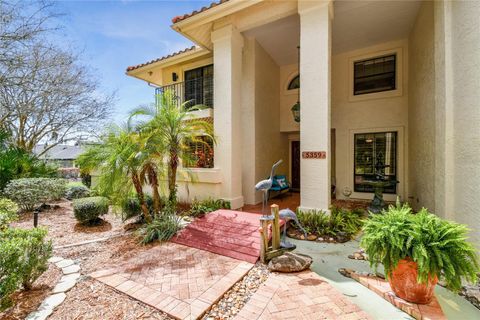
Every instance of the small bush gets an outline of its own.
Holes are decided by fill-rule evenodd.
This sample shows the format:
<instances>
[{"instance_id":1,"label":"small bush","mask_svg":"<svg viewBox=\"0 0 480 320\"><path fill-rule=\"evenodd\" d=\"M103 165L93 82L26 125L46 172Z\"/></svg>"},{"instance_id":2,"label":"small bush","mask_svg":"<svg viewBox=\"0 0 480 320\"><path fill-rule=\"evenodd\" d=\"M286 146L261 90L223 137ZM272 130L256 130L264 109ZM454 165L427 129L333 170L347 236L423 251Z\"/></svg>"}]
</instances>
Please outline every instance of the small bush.
<instances>
[{"instance_id":1,"label":"small bush","mask_svg":"<svg viewBox=\"0 0 480 320\"><path fill-rule=\"evenodd\" d=\"M55 179L43 178L42 181L39 181L43 186L46 190L48 194L48 199L49 201L54 200L59 200L65 196L65 194L67 187L67 181L64 179Z\"/></svg>"},{"instance_id":2,"label":"small bush","mask_svg":"<svg viewBox=\"0 0 480 320\"><path fill-rule=\"evenodd\" d=\"M22 210L27 211L32 211L35 207L35 206L47 201L49 198L49 194L48 189L44 187L42 183L44 180L44 178L24 178L10 181L5 188L4 193L7 197L17 203Z\"/></svg>"},{"instance_id":3,"label":"small bush","mask_svg":"<svg viewBox=\"0 0 480 320\"><path fill-rule=\"evenodd\" d=\"M139 234L141 237L141 243L146 244L150 243L156 240L162 241L166 241L170 239L182 228L181 223L181 219L176 215L169 212L163 212L150 223L149 222L146 226L139 230Z\"/></svg>"},{"instance_id":4,"label":"small bush","mask_svg":"<svg viewBox=\"0 0 480 320\"><path fill-rule=\"evenodd\" d=\"M327 228L329 219L327 214L322 211L308 210L310 211L297 210L296 214L298 219L300 223L308 233L324 234L324 230Z\"/></svg>"},{"instance_id":5,"label":"small bush","mask_svg":"<svg viewBox=\"0 0 480 320\"><path fill-rule=\"evenodd\" d=\"M104 215L108 213L109 206L108 199L104 197L90 197L86 198L77 199L73 200L73 206L75 218L81 223L85 224L89 224L94 222L98 220L100 216Z\"/></svg>"},{"instance_id":6,"label":"small bush","mask_svg":"<svg viewBox=\"0 0 480 320\"><path fill-rule=\"evenodd\" d=\"M230 202L220 199L215 200L213 199L209 199L201 201L196 201L196 200L192 203L191 208L188 214L194 217L199 217L204 215L207 213L215 211L221 209L230 209Z\"/></svg>"},{"instance_id":7,"label":"small bush","mask_svg":"<svg viewBox=\"0 0 480 320\"><path fill-rule=\"evenodd\" d=\"M69 200L78 199L83 198L90 197L90 189L84 185L80 183L81 184L68 184L66 188L65 197Z\"/></svg>"},{"instance_id":8,"label":"small bush","mask_svg":"<svg viewBox=\"0 0 480 320\"><path fill-rule=\"evenodd\" d=\"M124 200L121 204L121 215L123 222L131 218L139 216L143 217L143 215L138 198L135 196L131 196ZM154 216L153 199L150 195L145 195L145 201L151 216Z\"/></svg>"},{"instance_id":9,"label":"small bush","mask_svg":"<svg viewBox=\"0 0 480 320\"><path fill-rule=\"evenodd\" d=\"M26 289L30 289L33 283L43 272L47 270L47 263L52 253L52 246L51 242L46 240L47 231L41 228L37 228L29 230L10 228L0 233L0 311L4 309L10 305L10 295L22 285Z\"/></svg>"},{"instance_id":10,"label":"small bush","mask_svg":"<svg viewBox=\"0 0 480 320\"><path fill-rule=\"evenodd\" d=\"M15 221L18 217L17 213L18 209L18 206L12 201L8 199L0 199L0 232L8 227L10 223Z\"/></svg>"},{"instance_id":11,"label":"small bush","mask_svg":"<svg viewBox=\"0 0 480 320\"><path fill-rule=\"evenodd\" d=\"M357 209L352 211L342 208L332 207L330 215L322 211L297 211L297 217L299 221L308 233L315 233L319 235L332 236L336 236L340 231L352 235L356 234L361 230L363 223L363 211Z\"/></svg>"}]
</instances>

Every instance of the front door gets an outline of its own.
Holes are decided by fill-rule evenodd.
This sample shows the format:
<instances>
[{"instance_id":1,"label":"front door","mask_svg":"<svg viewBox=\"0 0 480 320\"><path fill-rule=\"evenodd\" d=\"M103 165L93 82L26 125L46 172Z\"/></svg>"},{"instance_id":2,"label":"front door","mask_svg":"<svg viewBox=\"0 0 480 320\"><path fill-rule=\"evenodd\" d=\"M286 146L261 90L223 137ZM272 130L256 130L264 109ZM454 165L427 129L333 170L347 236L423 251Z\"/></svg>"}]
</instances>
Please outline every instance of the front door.
<instances>
[{"instance_id":1,"label":"front door","mask_svg":"<svg viewBox=\"0 0 480 320\"><path fill-rule=\"evenodd\" d=\"M291 181L291 187L293 191L299 191L300 189L300 141L292 141L291 144L291 175L292 173Z\"/></svg>"}]
</instances>

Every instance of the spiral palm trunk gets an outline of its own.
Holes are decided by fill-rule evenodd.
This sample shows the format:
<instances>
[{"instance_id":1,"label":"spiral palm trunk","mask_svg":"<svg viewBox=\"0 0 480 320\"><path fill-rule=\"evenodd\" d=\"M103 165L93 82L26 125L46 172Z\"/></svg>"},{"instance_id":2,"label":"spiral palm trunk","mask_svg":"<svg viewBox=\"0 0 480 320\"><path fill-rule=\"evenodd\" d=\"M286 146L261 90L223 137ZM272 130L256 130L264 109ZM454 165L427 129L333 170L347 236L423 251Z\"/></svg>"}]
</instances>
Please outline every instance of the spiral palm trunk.
<instances>
[{"instance_id":1,"label":"spiral palm trunk","mask_svg":"<svg viewBox=\"0 0 480 320\"><path fill-rule=\"evenodd\" d=\"M171 152L169 163L168 173L169 195L169 203L172 204L176 204L176 177L178 165L178 154L175 152Z\"/></svg>"},{"instance_id":2,"label":"spiral palm trunk","mask_svg":"<svg viewBox=\"0 0 480 320\"><path fill-rule=\"evenodd\" d=\"M149 178L151 187L152 189L153 207L154 207L155 214L159 214L161 207L161 198L158 190L159 186L157 174L155 170L151 170Z\"/></svg>"},{"instance_id":3,"label":"spiral palm trunk","mask_svg":"<svg viewBox=\"0 0 480 320\"><path fill-rule=\"evenodd\" d=\"M145 219L147 222L151 222L152 220L150 213L146 204L142 186L141 181L137 173L132 173L132 176L131 174L133 184L136 191L138 200Z\"/></svg>"}]
</instances>

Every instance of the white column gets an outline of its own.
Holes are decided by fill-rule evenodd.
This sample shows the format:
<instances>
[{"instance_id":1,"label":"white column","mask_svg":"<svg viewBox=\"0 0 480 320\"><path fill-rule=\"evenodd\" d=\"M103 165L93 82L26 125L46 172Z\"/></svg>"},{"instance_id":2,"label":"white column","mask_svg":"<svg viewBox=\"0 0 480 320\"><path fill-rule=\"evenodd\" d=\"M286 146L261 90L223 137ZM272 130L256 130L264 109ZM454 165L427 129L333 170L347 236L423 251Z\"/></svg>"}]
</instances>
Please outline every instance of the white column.
<instances>
[{"instance_id":1,"label":"white column","mask_svg":"<svg viewBox=\"0 0 480 320\"><path fill-rule=\"evenodd\" d=\"M301 155L301 209L315 209L328 210L331 202L331 177L330 173L331 163L330 133L331 127L330 121L331 69L331 23L333 6L331 1L314 1L300 0L298 7L300 18L300 80L301 86L300 93L301 115L300 128L301 152L325 152L326 157L322 159L316 158L305 158Z\"/></svg>"},{"instance_id":2,"label":"white column","mask_svg":"<svg viewBox=\"0 0 480 320\"><path fill-rule=\"evenodd\" d=\"M233 25L228 25L212 32L211 36L213 44L214 64L214 127L217 140L217 144L215 148L215 167L219 168L223 176L222 189L221 194L224 199L231 202L232 210L243 206L244 202L242 194L242 166L241 115L240 111L241 95L242 57L243 37Z\"/></svg>"}]
</instances>

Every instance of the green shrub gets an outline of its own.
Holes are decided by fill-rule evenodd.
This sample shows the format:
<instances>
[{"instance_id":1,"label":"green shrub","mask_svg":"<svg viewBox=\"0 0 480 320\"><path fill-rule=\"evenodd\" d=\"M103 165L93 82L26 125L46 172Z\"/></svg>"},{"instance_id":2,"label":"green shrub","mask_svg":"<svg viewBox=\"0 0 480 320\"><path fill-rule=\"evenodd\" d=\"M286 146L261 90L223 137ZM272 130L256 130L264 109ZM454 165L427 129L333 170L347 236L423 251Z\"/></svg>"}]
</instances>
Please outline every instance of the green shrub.
<instances>
[{"instance_id":1,"label":"green shrub","mask_svg":"<svg viewBox=\"0 0 480 320\"><path fill-rule=\"evenodd\" d=\"M55 200L59 200L64 197L67 189L67 181L64 179L41 178L40 178L42 180L38 180L41 185L45 188L48 194L48 201Z\"/></svg>"},{"instance_id":2,"label":"green shrub","mask_svg":"<svg viewBox=\"0 0 480 320\"><path fill-rule=\"evenodd\" d=\"M296 214L299 221L302 226L303 226L307 233L325 234L324 230L327 228L329 219L327 214L322 211L311 210L305 211L301 210L297 210Z\"/></svg>"},{"instance_id":3,"label":"green shrub","mask_svg":"<svg viewBox=\"0 0 480 320\"><path fill-rule=\"evenodd\" d=\"M9 226L10 223L16 221L18 217L17 213L18 211L18 206L12 201L8 199L0 199L0 232Z\"/></svg>"},{"instance_id":4,"label":"green shrub","mask_svg":"<svg viewBox=\"0 0 480 320\"><path fill-rule=\"evenodd\" d=\"M159 216L155 217L152 222L147 224L146 226L139 230L139 234L141 237L141 243L146 244L150 243L156 240L162 241L166 241L172 238L182 227L181 223L181 219L176 215L169 212L162 212Z\"/></svg>"},{"instance_id":5,"label":"green shrub","mask_svg":"<svg viewBox=\"0 0 480 320\"><path fill-rule=\"evenodd\" d=\"M193 216L194 217L199 217L204 215L207 213L215 211L221 209L230 209L230 202L222 199L216 199L218 200L210 199L206 199L208 200L198 201L196 200L192 203L191 208L189 211L189 215Z\"/></svg>"},{"instance_id":6,"label":"green shrub","mask_svg":"<svg viewBox=\"0 0 480 320\"><path fill-rule=\"evenodd\" d=\"M4 189L11 180L22 178L47 177L57 177L57 170L56 166L46 163L33 154L28 152L21 148L12 145L8 143L8 135L0 130L0 191Z\"/></svg>"},{"instance_id":7,"label":"green shrub","mask_svg":"<svg viewBox=\"0 0 480 320\"><path fill-rule=\"evenodd\" d=\"M468 231L467 226L441 219L424 209L414 215L408 205L400 205L398 202L396 206L391 206L381 214L373 215L367 220L363 229L364 233L361 244L368 256L372 267L376 269L381 262L385 269L385 275L388 277L401 259L410 258L418 264L418 281L425 283L429 277L436 275L440 280L444 280L448 288L457 291L462 287L462 278L473 283L477 280L477 274L480 270L478 259L474 246L466 241Z\"/></svg>"},{"instance_id":8,"label":"green shrub","mask_svg":"<svg viewBox=\"0 0 480 320\"><path fill-rule=\"evenodd\" d=\"M80 183L81 184L68 184L66 188L65 197L69 200L77 199L81 198L85 198L90 196L90 189L84 185Z\"/></svg>"},{"instance_id":9,"label":"green shrub","mask_svg":"<svg viewBox=\"0 0 480 320\"><path fill-rule=\"evenodd\" d=\"M138 198L135 196L131 196L121 202L121 215L123 222L133 217L139 216L143 217L143 215ZM150 195L145 195L145 202L149 210L151 216L154 216L153 199Z\"/></svg>"},{"instance_id":10,"label":"green shrub","mask_svg":"<svg viewBox=\"0 0 480 320\"><path fill-rule=\"evenodd\" d=\"M52 199L49 191L51 186L45 187L45 180L50 180L46 178L24 178L10 181L7 185L4 191L5 196L17 203L20 208L25 211L31 211L38 205Z\"/></svg>"},{"instance_id":11,"label":"green shrub","mask_svg":"<svg viewBox=\"0 0 480 320\"><path fill-rule=\"evenodd\" d=\"M30 289L33 283L43 272L47 270L47 263L52 253L52 246L51 242L46 240L47 231L41 228L37 228L29 230L21 229L9 228L0 233L0 310L4 309L10 305L10 295L22 285L26 289Z\"/></svg>"},{"instance_id":12,"label":"green shrub","mask_svg":"<svg viewBox=\"0 0 480 320\"><path fill-rule=\"evenodd\" d=\"M108 213L109 205L108 199L104 197L90 197L86 198L77 199L73 200L73 206L75 218L81 223L87 224L92 223L98 220L100 216L104 215Z\"/></svg>"},{"instance_id":13,"label":"green shrub","mask_svg":"<svg viewBox=\"0 0 480 320\"><path fill-rule=\"evenodd\" d=\"M360 210L349 210L341 208L332 207L329 215L323 211L309 210L311 211L303 211L297 210L297 217L299 221L308 233L315 233L319 235L336 236L340 231L348 234L353 235L359 232L363 224L363 218L362 220L363 212Z\"/></svg>"}]
</instances>

